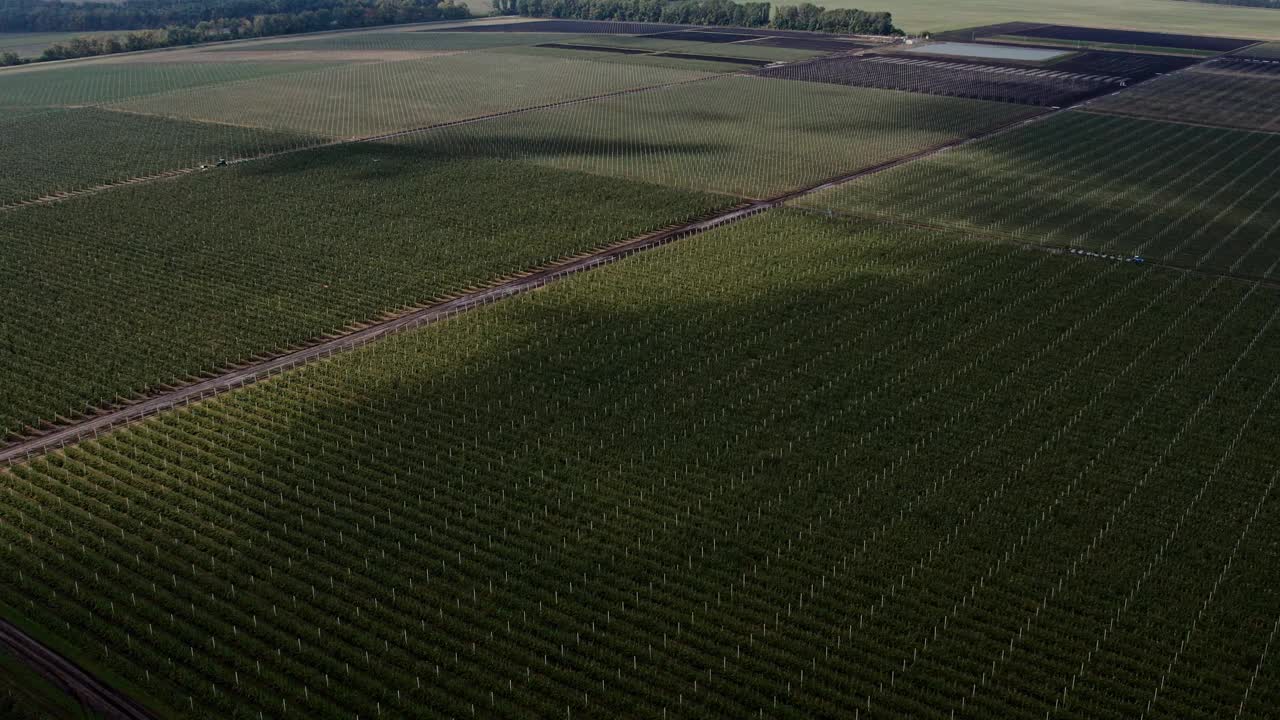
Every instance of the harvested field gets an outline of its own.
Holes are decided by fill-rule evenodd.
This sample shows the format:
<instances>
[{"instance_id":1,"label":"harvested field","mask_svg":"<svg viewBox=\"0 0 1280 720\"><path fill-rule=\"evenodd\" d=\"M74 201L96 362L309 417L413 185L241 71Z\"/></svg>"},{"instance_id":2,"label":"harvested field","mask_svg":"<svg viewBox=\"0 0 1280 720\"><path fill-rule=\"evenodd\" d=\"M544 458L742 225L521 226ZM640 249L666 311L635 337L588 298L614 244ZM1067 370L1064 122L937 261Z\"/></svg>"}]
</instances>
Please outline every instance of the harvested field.
<instances>
[{"instance_id":1,"label":"harvested field","mask_svg":"<svg viewBox=\"0 0 1280 720\"><path fill-rule=\"evenodd\" d=\"M47 195L92 187L106 183L207 164L314 144L318 138L281 131L220 125L138 115L87 107L71 109L52 109L0 122L0 132L4 137L4 172L0 174L0 206Z\"/></svg>"},{"instance_id":2,"label":"harvested field","mask_svg":"<svg viewBox=\"0 0 1280 720\"><path fill-rule=\"evenodd\" d=\"M893 55L874 55L857 57L839 57L793 66L784 66L762 71L761 75L780 79L904 91L917 93L1042 106L1062 106L1117 88L1122 79L1095 75L1084 75L1047 69L1029 69L961 63Z\"/></svg>"},{"instance_id":3,"label":"harvested field","mask_svg":"<svg viewBox=\"0 0 1280 720\"><path fill-rule=\"evenodd\" d=\"M1158 48L1173 48L1217 52L1227 52L1249 46L1257 41L1251 40L1189 35L1185 35L1054 25L1048 25L1018 31L1018 36L1082 43L1099 43L1111 45L1131 45Z\"/></svg>"},{"instance_id":4,"label":"harvested field","mask_svg":"<svg viewBox=\"0 0 1280 720\"><path fill-rule=\"evenodd\" d=\"M480 25L455 28L450 32L485 33L523 33L527 32L552 33L592 34L598 33L638 35L688 29L688 26L653 23L573 20L553 20L508 23L499 25ZM429 33L440 32L428 29L420 32Z\"/></svg>"},{"instance_id":5,"label":"harvested field","mask_svg":"<svg viewBox=\"0 0 1280 720\"><path fill-rule=\"evenodd\" d=\"M661 33L644 36L651 38L664 40L687 41L709 43L730 43L753 39L754 35L734 34L720 32L685 30Z\"/></svg>"},{"instance_id":6,"label":"harvested field","mask_svg":"<svg viewBox=\"0 0 1280 720\"><path fill-rule=\"evenodd\" d=\"M690 718L815 717L868 703L886 717L946 717L958 706L979 717L1041 717L1066 695L1078 717L1183 716L1195 708L1262 719L1280 693L1279 674L1262 668L1278 607L1272 591L1280 521L1272 440L1280 430L1275 370L1280 361L1279 296L1253 287L983 242L967 236L787 214L766 216L192 407L13 469L0 496L1 603L55 635L93 668L105 668L199 718L256 717L286 706L304 717L466 717L657 717L673 705Z\"/></svg>"},{"instance_id":7,"label":"harvested field","mask_svg":"<svg viewBox=\"0 0 1280 720\"><path fill-rule=\"evenodd\" d=\"M423 302L468 285L660 227L733 201L648 185L487 158L480 148L359 145L313 151L210 171L202 175L0 214L0 244L9 260L0 267L0 302L6 309L4 352L0 357L0 437L26 423L79 412L84 408L316 337L389 310Z\"/></svg>"},{"instance_id":8,"label":"harvested field","mask_svg":"<svg viewBox=\"0 0 1280 720\"><path fill-rule=\"evenodd\" d=\"M805 198L805 204L867 215L974 230L1016 241L1141 256L1178 267L1257 278L1275 278L1280 257L1280 135L1200 127L1081 112L1068 113L853 183L831 192Z\"/></svg>"},{"instance_id":9,"label":"harvested field","mask_svg":"<svg viewBox=\"0 0 1280 720\"><path fill-rule=\"evenodd\" d=\"M707 73L624 64L529 56L517 63L503 53L469 53L417 61L351 66L205 89L198 92L172 93L117 105L120 109L158 115L282 129L336 138L365 137L533 106L640 87L698 79Z\"/></svg>"},{"instance_id":10,"label":"harvested field","mask_svg":"<svg viewBox=\"0 0 1280 720\"><path fill-rule=\"evenodd\" d=\"M671 51L703 55L729 56L773 60L790 60L803 59L823 54L829 51L820 49L793 48L784 44L792 42L789 38L762 38L740 43L704 43L676 40L662 40L647 36L578 36L574 45L620 47L658 51ZM771 44L771 40L777 40L785 45ZM857 49L856 45L847 49Z\"/></svg>"},{"instance_id":11,"label":"harvested field","mask_svg":"<svg viewBox=\"0 0 1280 720\"><path fill-rule=\"evenodd\" d=\"M618 96L588 103L401 138L396 143L434 148L436 152L506 157L590 174L631 179L686 189L762 198L848 173L1036 114L1025 106L739 76L728 76L651 93Z\"/></svg>"},{"instance_id":12,"label":"harvested field","mask_svg":"<svg viewBox=\"0 0 1280 720\"><path fill-rule=\"evenodd\" d=\"M1130 91L1103 99L1090 108L1099 111L1159 119L1237 128L1280 132L1280 67L1273 73L1250 74L1233 69L1223 73L1214 68L1233 68L1237 63L1221 66L1215 63L1175 75L1154 79Z\"/></svg>"}]
</instances>

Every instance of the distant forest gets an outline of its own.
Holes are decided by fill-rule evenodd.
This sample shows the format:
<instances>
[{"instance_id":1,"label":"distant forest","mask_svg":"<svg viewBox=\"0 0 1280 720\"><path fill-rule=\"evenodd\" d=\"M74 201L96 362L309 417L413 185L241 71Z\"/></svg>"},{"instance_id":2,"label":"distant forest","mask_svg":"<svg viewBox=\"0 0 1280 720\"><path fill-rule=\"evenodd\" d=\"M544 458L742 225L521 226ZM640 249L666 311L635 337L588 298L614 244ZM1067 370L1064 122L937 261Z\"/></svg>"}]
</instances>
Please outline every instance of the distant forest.
<instances>
[{"instance_id":1,"label":"distant forest","mask_svg":"<svg viewBox=\"0 0 1280 720\"><path fill-rule=\"evenodd\" d=\"M1280 9L1280 0L1187 0L1193 2L1197 2L1207 4L1214 4L1249 7L1258 7L1276 9Z\"/></svg>"},{"instance_id":2,"label":"distant forest","mask_svg":"<svg viewBox=\"0 0 1280 720\"><path fill-rule=\"evenodd\" d=\"M58 0L0 0L0 32L69 32L132 31L117 35L79 37L49 47L39 59L54 60L194 44L203 42L402 23L464 18L470 16L465 5L448 0L207 0L127 0L123 3L75 3ZM0 55L0 66L23 62L14 53Z\"/></svg>"},{"instance_id":3,"label":"distant forest","mask_svg":"<svg viewBox=\"0 0 1280 720\"><path fill-rule=\"evenodd\" d=\"M780 29L855 34L890 35L901 34L893 25L891 14L887 12L870 12L853 9L828 9L808 3L792 6L779 6L771 20L770 4L766 2L750 2L738 3L731 0L536 0L495 0L496 12L534 17L641 22L654 22L719 26L754 27L774 27Z\"/></svg>"}]
</instances>

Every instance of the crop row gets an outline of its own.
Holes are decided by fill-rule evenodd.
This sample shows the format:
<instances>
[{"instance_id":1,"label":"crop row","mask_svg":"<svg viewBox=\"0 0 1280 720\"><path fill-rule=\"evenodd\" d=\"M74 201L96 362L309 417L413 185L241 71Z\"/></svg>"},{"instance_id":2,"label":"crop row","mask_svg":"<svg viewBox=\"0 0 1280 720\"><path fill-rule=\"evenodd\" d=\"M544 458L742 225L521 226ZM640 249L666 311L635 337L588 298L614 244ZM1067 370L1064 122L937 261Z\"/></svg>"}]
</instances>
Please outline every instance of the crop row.
<instances>
[{"instance_id":1,"label":"crop row","mask_svg":"<svg viewBox=\"0 0 1280 720\"><path fill-rule=\"evenodd\" d=\"M7 315L0 356L0 431L80 412L89 406L152 390L165 383L325 335L350 324L439 297L488 280L701 214L732 201L647 185L453 153L364 145L313 151L243 165L0 215L0 240L10 261L0 272L0 293Z\"/></svg>"},{"instance_id":2,"label":"crop row","mask_svg":"<svg viewBox=\"0 0 1280 720\"><path fill-rule=\"evenodd\" d=\"M7 430L70 412L334 331L345 325L546 261L663 226L737 201L685 189L767 196L866 167L1020 116L1021 109L995 104L746 78L732 78L593 102L432 131L386 143L314 150L43 207L0 216L0 235L19 261L3 282L14 342L0 361L10 382L0 383L0 426ZM710 99L723 109L706 111Z\"/></svg>"},{"instance_id":3,"label":"crop row","mask_svg":"<svg viewBox=\"0 0 1280 720\"><path fill-rule=\"evenodd\" d=\"M79 660L117 672L183 717L563 716L806 717L833 713L931 717L1135 716L1196 717L1239 707L1245 717L1262 717L1280 689L1266 634L1280 606L1266 589L1276 556L1275 466L1267 442L1280 430L1276 296L1260 286L793 211L768 215L288 375L14 469L0 496L0 601L79 649Z\"/></svg>"},{"instance_id":4,"label":"crop row","mask_svg":"<svg viewBox=\"0 0 1280 720\"><path fill-rule=\"evenodd\" d=\"M856 213L966 228L1010 239L1140 256L1179 266L1255 276L1270 276L1280 255L1280 136L1072 112L883 173L807 199L805 203Z\"/></svg>"},{"instance_id":5,"label":"crop row","mask_svg":"<svg viewBox=\"0 0 1280 720\"><path fill-rule=\"evenodd\" d=\"M112 106L123 110L175 117L279 129L338 138L364 137L634 88L693 80L711 75L693 71L521 55L517 63L509 54L477 52L398 62L350 64L322 71L287 75L127 101Z\"/></svg>"},{"instance_id":6,"label":"crop row","mask_svg":"<svg viewBox=\"0 0 1280 720\"><path fill-rule=\"evenodd\" d=\"M1161 119L1267 131L1280 130L1280 63L1269 73L1249 72L1252 68L1267 66L1239 61L1234 65L1215 62L1207 66L1155 79L1122 93L1103 98L1093 106L1102 111Z\"/></svg>"}]
</instances>

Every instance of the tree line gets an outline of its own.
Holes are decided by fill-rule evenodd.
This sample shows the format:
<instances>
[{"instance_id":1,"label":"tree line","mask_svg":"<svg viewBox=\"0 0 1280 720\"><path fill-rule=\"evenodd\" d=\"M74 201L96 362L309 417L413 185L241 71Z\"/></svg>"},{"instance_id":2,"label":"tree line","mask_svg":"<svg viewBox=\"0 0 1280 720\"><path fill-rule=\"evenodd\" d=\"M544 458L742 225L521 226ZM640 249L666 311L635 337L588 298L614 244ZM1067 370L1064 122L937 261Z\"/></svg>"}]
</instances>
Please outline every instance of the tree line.
<instances>
[{"instance_id":1,"label":"tree line","mask_svg":"<svg viewBox=\"0 0 1280 720\"><path fill-rule=\"evenodd\" d=\"M7 31L96 31L148 27L128 33L78 37L47 47L38 60L56 60L195 44L209 41L261 37L328 30L470 17L466 5L449 0L214 0L208 3L173 2L169 0L130 0L118 5L99 3L78 4L59 1L0 0L0 29ZM10 51L0 56L0 65L13 65L24 61Z\"/></svg>"},{"instance_id":2,"label":"tree line","mask_svg":"<svg viewBox=\"0 0 1280 720\"><path fill-rule=\"evenodd\" d=\"M495 0L495 10L500 13L533 17L706 25L710 26L771 27L781 29L856 34L889 35L902 34L893 24L891 14L887 12L870 12L853 9L828 9L808 3L792 6L779 6L771 19L769 2L735 2L731 0Z\"/></svg>"}]
</instances>

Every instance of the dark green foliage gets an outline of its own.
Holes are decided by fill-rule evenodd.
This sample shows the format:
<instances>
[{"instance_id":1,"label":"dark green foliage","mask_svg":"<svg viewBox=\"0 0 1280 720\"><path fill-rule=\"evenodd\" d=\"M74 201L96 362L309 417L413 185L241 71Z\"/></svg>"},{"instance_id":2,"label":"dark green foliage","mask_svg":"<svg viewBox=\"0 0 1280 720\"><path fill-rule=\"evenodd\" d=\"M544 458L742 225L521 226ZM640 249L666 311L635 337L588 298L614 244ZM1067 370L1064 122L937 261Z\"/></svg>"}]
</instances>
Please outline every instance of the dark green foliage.
<instances>
[{"instance_id":1,"label":"dark green foliage","mask_svg":"<svg viewBox=\"0 0 1280 720\"><path fill-rule=\"evenodd\" d=\"M769 24L770 5L766 2L737 3L732 0L594 0L496 0L495 7L499 12L529 16L570 19L607 20L746 27L763 27Z\"/></svg>"},{"instance_id":2,"label":"dark green foliage","mask_svg":"<svg viewBox=\"0 0 1280 720\"><path fill-rule=\"evenodd\" d=\"M901 35L901 31L894 27L890 12L871 12L854 9L827 9L807 2L796 6L779 6L771 26L781 29L851 34L882 35Z\"/></svg>"},{"instance_id":3,"label":"dark green foliage","mask_svg":"<svg viewBox=\"0 0 1280 720\"><path fill-rule=\"evenodd\" d=\"M24 423L68 413L182 377L323 335L347 324L658 227L732 202L726 199L459 153L455 150L359 145L301 153L41 207L0 214L0 244L8 261L0 265L0 304L7 316L0 339L0 436Z\"/></svg>"}]
</instances>

